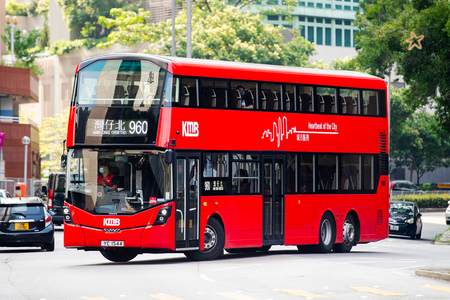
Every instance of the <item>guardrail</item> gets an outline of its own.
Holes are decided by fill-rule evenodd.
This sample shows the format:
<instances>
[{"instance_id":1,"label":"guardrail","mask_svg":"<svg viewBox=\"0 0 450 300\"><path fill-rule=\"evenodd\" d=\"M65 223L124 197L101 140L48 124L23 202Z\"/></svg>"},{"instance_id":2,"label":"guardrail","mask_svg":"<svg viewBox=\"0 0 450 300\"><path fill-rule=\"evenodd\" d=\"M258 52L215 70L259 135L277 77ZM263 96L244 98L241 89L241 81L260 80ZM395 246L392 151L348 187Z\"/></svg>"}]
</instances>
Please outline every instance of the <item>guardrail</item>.
<instances>
[{"instance_id":1,"label":"guardrail","mask_svg":"<svg viewBox=\"0 0 450 300\"><path fill-rule=\"evenodd\" d=\"M450 194L450 190L431 191L424 191L421 190L417 191L390 191L391 196L406 195L420 195L437 194Z\"/></svg>"}]
</instances>

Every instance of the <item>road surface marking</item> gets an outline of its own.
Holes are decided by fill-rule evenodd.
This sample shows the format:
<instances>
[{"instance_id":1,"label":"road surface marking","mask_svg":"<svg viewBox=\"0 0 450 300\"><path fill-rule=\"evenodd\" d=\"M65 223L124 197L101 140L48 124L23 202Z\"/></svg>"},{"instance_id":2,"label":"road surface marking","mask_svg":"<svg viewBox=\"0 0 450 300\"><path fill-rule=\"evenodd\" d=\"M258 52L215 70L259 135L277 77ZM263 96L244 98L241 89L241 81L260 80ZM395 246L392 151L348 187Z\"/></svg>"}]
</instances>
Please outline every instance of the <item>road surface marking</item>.
<instances>
[{"instance_id":1,"label":"road surface marking","mask_svg":"<svg viewBox=\"0 0 450 300\"><path fill-rule=\"evenodd\" d=\"M81 297L82 299L87 300L107 300L106 298L102 297Z\"/></svg>"},{"instance_id":2,"label":"road surface marking","mask_svg":"<svg viewBox=\"0 0 450 300\"><path fill-rule=\"evenodd\" d=\"M449 287L441 286L423 286L423 288L424 288L440 291L450 293L450 289Z\"/></svg>"},{"instance_id":3,"label":"road surface marking","mask_svg":"<svg viewBox=\"0 0 450 300\"><path fill-rule=\"evenodd\" d=\"M156 295L151 295L149 296L160 300L182 300L184 299L180 298L166 294L158 294Z\"/></svg>"},{"instance_id":4,"label":"road surface marking","mask_svg":"<svg viewBox=\"0 0 450 300\"><path fill-rule=\"evenodd\" d=\"M328 297L324 295L316 294L301 290L295 289L281 289L277 291L279 291L295 296L299 296L305 298L328 298Z\"/></svg>"},{"instance_id":5,"label":"road surface marking","mask_svg":"<svg viewBox=\"0 0 450 300\"><path fill-rule=\"evenodd\" d=\"M259 300L256 298L250 297L242 294L236 293L225 292L223 293L215 293L224 297L236 300Z\"/></svg>"},{"instance_id":6,"label":"road surface marking","mask_svg":"<svg viewBox=\"0 0 450 300\"><path fill-rule=\"evenodd\" d=\"M348 287L351 289L355 290L359 292L369 293L378 295L390 297L391 296L405 296L407 295L388 291L386 291L370 287Z\"/></svg>"}]
</instances>

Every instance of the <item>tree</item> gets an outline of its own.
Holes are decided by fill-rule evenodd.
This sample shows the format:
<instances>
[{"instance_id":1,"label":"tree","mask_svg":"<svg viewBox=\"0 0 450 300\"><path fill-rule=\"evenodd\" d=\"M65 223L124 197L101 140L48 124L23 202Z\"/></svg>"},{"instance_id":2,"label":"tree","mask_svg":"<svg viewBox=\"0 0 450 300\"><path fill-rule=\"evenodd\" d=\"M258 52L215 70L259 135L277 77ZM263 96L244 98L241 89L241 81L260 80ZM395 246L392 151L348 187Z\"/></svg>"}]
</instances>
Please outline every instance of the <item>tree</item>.
<instances>
[{"instance_id":1,"label":"tree","mask_svg":"<svg viewBox=\"0 0 450 300\"><path fill-rule=\"evenodd\" d=\"M411 170L410 175L410 180L412 182L413 172L416 172L418 185L421 177L427 172L432 172L437 168L443 166L447 167L450 162L449 156L450 152L450 140L448 136L440 127L437 122L436 118L423 110L415 111L405 102L405 90L394 90L391 99L391 119L390 142L390 158L396 168L407 167Z\"/></svg>"},{"instance_id":2,"label":"tree","mask_svg":"<svg viewBox=\"0 0 450 300\"><path fill-rule=\"evenodd\" d=\"M100 16L111 17L110 12L111 8L123 8L129 10L136 10L144 7L144 0L57 0L57 3L63 8L63 16L67 23L70 30L75 34L75 38L81 38L81 37L98 39L107 36L109 32L103 27L99 25L98 20Z\"/></svg>"},{"instance_id":3,"label":"tree","mask_svg":"<svg viewBox=\"0 0 450 300\"><path fill-rule=\"evenodd\" d=\"M408 103L416 108L430 103L437 108L438 121L446 130L450 131L450 70L447 65L450 53L450 2L446 0L364 0L360 5L362 12L357 14L354 24L358 26L360 30L356 37L358 60L363 67L371 73L382 77L390 75L394 67L397 73L403 77L408 86L406 95ZM423 40L414 39L409 41L413 33L418 36L423 35ZM411 44L417 46L411 48Z\"/></svg>"},{"instance_id":4,"label":"tree","mask_svg":"<svg viewBox=\"0 0 450 300\"><path fill-rule=\"evenodd\" d=\"M208 3L209 10L195 9L192 14L192 57L198 58L272 64L298 66L309 66L308 58L315 52L314 46L299 35L298 31L294 31L294 37L289 43L284 43L284 37L280 28L264 24L260 16L241 11L233 6L226 6L220 1L212 1ZM150 45L147 51L154 54L171 55L171 20L148 26L148 15L142 11L137 13L117 9L112 11L113 18L100 18L100 24L108 28L115 28L108 37L107 43L101 43L97 47L108 47L117 42L123 45L130 45L136 42L149 41ZM176 18L175 24L177 36L176 56L186 57L186 23L185 12L181 12Z\"/></svg>"},{"instance_id":5,"label":"tree","mask_svg":"<svg viewBox=\"0 0 450 300\"><path fill-rule=\"evenodd\" d=\"M60 158L63 153L63 142L66 138L69 112L69 107L61 113L52 117L45 118L39 128L40 134L40 151L42 159L41 164L41 171L56 172L61 172L60 162Z\"/></svg>"}]
</instances>

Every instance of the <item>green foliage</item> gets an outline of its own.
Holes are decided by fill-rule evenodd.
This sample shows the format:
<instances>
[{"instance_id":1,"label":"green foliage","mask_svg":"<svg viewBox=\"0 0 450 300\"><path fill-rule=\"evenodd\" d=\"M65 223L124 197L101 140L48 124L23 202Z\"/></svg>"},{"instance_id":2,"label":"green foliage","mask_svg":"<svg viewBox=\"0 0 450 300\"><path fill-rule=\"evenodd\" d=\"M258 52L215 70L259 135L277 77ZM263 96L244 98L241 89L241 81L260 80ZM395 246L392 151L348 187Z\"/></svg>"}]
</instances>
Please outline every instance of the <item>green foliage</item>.
<instances>
[{"instance_id":1,"label":"green foliage","mask_svg":"<svg viewBox=\"0 0 450 300\"><path fill-rule=\"evenodd\" d=\"M429 194L420 195L416 194L392 196L390 200L401 201L407 201L414 202L418 204L419 208L448 208L448 201L450 201L450 195L446 194L441 194L427 193Z\"/></svg>"},{"instance_id":2,"label":"green foliage","mask_svg":"<svg viewBox=\"0 0 450 300\"><path fill-rule=\"evenodd\" d=\"M104 39L97 40L93 39L88 39L84 38L86 39L78 39L70 41L65 40L61 40L56 42L51 46L50 47L48 51L50 56L55 54L60 55L68 53L72 50L77 49L84 47L88 49L90 49L96 46L99 42L99 41L106 40Z\"/></svg>"},{"instance_id":3,"label":"green foliage","mask_svg":"<svg viewBox=\"0 0 450 300\"><path fill-rule=\"evenodd\" d=\"M208 3L209 9L197 9L192 12L192 57L197 58L246 62L298 66L309 66L308 58L315 50L314 46L299 35L297 31L294 31L294 37L289 43L284 43L284 37L280 32L283 28L264 24L260 16L242 12L234 6L223 6L220 1ZM101 48L108 47L116 43L124 45L129 45L139 42L150 42L147 52L162 55L171 55L171 20L156 24L148 25L148 16L144 11L132 12L117 9L110 12L115 18L101 18L101 24L108 28L116 28L108 37L108 41L97 46ZM176 56L186 57L186 12L182 11L176 18L175 23L176 33Z\"/></svg>"},{"instance_id":4,"label":"green foliage","mask_svg":"<svg viewBox=\"0 0 450 300\"><path fill-rule=\"evenodd\" d=\"M14 30L14 55L17 59L16 67L23 67L32 69L34 73L39 74L41 72L35 63L38 54L44 50L36 46L36 40L43 34L38 30L32 30L27 34L20 30ZM5 30L7 34L1 36L1 37L8 47L8 49L11 49L11 28L7 27ZM11 51L8 52L11 53Z\"/></svg>"},{"instance_id":5,"label":"green foliage","mask_svg":"<svg viewBox=\"0 0 450 300\"><path fill-rule=\"evenodd\" d=\"M136 10L144 7L144 0L107 0L109 1L101 0L57 0L57 2L62 8L64 18L67 22L68 27L75 33L81 33L77 38L87 38L98 39L105 37L109 34L109 30L105 30L99 23L99 18L102 16L109 18L111 17L110 12L112 8L122 8L128 10Z\"/></svg>"},{"instance_id":6,"label":"green foliage","mask_svg":"<svg viewBox=\"0 0 450 300\"><path fill-rule=\"evenodd\" d=\"M406 166L417 173L418 182L425 172L432 172L437 168L442 166L447 167L450 162L449 158L450 150L450 138L442 129L438 124L436 118L423 110L414 111L405 101L405 90L401 89L397 90L393 90L391 98L391 120L390 143L390 158L396 168L398 168ZM410 180L413 178L411 172Z\"/></svg>"},{"instance_id":7,"label":"green foliage","mask_svg":"<svg viewBox=\"0 0 450 300\"><path fill-rule=\"evenodd\" d=\"M7 1L5 6L6 8L6 13L7 15L20 16L27 16L28 14L28 6L30 6L26 3L23 3L11 0Z\"/></svg>"},{"instance_id":8,"label":"green foliage","mask_svg":"<svg viewBox=\"0 0 450 300\"><path fill-rule=\"evenodd\" d=\"M39 126L40 142L40 151L42 159L41 164L41 169L43 173L45 169L51 172L61 172L60 163L60 158L63 153L63 140L66 139L67 133L67 128L69 112L69 108L66 108L63 112L53 117L44 118L43 123Z\"/></svg>"},{"instance_id":9,"label":"green foliage","mask_svg":"<svg viewBox=\"0 0 450 300\"><path fill-rule=\"evenodd\" d=\"M433 103L435 104L436 112L440 125L450 132L450 72L448 66L448 59L450 55L450 1L446 0L367 0L360 3L361 13L357 13L354 24L358 26L360 30L356 36L358 59L362 66L371 73L380 76L389 75L394 68L402 76L409 87L406 93L408 104L414 108ZM421 42L421 49L416 48L408 49L411 44L407 41L411 36L412 31L418 36L425 36Z\"/></svg>"}]
</instances>

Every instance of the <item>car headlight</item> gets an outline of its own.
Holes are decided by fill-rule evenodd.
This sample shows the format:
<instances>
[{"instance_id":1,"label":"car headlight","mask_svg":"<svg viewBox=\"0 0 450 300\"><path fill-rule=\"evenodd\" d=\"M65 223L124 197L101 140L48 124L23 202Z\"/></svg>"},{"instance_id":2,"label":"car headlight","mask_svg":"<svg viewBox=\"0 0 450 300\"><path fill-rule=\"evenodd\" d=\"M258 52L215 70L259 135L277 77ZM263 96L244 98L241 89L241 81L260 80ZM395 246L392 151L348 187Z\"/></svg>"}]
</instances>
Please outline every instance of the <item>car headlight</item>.
<instances>
[{"instance_id":1,"label":"car headlight","mask_svg":"<svg viewBox=\"0 0 450 300\"><path fill-rule=\"evenodd\" d=\"M413 224L414 222L414 218L410 218L412 219L407 219L405 222L409 224Z\"/></svg>"}]
</instances>

